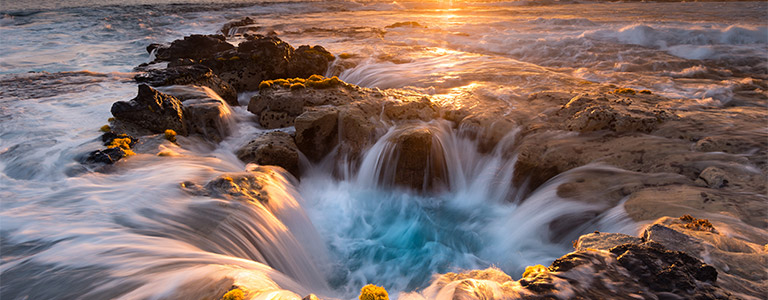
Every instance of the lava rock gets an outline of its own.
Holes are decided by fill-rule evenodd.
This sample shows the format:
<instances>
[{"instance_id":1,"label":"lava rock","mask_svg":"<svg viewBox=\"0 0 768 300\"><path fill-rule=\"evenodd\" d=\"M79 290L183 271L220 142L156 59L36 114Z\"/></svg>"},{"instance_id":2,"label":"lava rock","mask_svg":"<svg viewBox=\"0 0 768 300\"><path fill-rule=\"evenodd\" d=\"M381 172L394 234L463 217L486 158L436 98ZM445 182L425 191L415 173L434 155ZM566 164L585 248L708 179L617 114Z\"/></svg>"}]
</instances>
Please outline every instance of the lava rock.
<instances>
[{"instance_id":1,"label":"lava rock","mask_svg":"<svg viewBox=\"0 0 768 300\"><path fill-rule=\"evenodd\" d=\"M326 71L331 62L335 60L335 56L321 46L314 46L302 45L293 52L288 68L288 77L292 78L296 77L301 78L307 78L314 74L323 75Z\"/></svg>"},{"instance_id":2,"label":"lava rock","mask_svg":"<svg viewBox=\"0 0 768 300\"><path fill-rule=\"evenodd\" d=\"M237 157L244 162L249 163L255 163L261 165L269 165L278 166L283 168L295 176L299 178L299 152L292 136L287 133L277 131L267 133L251 141L236 152Z\"/></svg>"},{"instance_id":3,"label":"lava rock","mask_svg":"<svg viewBox=\"0 0 768 300\"><path fill-rule=\"evenodd\" d=\"M118 147L115 147L102 150L96 150L89 153L81 162L88 164L113 164L121 159L127 155L125 151Z\"/></svg>"},{"instance_id":4,"label":"lava rock","mask_svg":"<svg viewBox=\"0 0 768 300\"><path fill-rule=\"evenodd\" d=\"M175 40L168 48L156 47L156 58L160 61L168 61L181 58L186 58L198 60L210 58L217 53L235 48L234 46L226 42L224 36L220 35L202 35L196 34L184 37L182 40Z\"/></svg>"},{"instance_id":5,"label":"lava rock","mask_svg":"<svg viewBox=\"0 0 768 300\"><path fill-rule=\"evenodd\" d=\"M133 99L129 101L118 101L112 105L111 112L118 120L134 124L138 126L156 133L161 133L168 129L171 129L182 135L187 135L187 130L183 115L183 111L181 101L172 96L164 94L145 84L141 84L138 88L138 95Z\"/></svg>"},{"instance_id":6,"label":"lava rock","mask_svg":"<svg viewBox=\"0 0 768 300\"><path fill-rule=\"evenodd\" d=\"M233 29L237 29L237 27L241 27L256 24L255 20L254 20L249 17L245 17L242 19L238 20L229 22L223 25L220 31L223 35L227 36L231 36L236 35L233 31Z\"/></svg>"},{"instance_id":7,"label":"lava rock","mask_svg":"<svg viewBox=\"0 0 768 300\"><path fill-rule=\"evenodd\" d=\"M134 78L137 82L146 83L152 86L185 85L194 85L208 87L226 101L229 105L234 106L239 105L237 99L237 92L231 85L214 74L212 70L202 65L196 64L194 65L170 67L163 69L154 69L144 73L136 75Z\"/></svg>"},{"instance_id":8,"label":"lava rock","mask_svg":"<svg viewBox=\"0 0 768 300\"><path fill-rule=\"evenodd\" d=\"M309 158L316 161L328 154L337 144L338 140L338 110L332 107L318 107L318 108L307 111L295 118L294 124L296 131L296 136L295 140L299 150Z\"/></svg>"}]
</instances>

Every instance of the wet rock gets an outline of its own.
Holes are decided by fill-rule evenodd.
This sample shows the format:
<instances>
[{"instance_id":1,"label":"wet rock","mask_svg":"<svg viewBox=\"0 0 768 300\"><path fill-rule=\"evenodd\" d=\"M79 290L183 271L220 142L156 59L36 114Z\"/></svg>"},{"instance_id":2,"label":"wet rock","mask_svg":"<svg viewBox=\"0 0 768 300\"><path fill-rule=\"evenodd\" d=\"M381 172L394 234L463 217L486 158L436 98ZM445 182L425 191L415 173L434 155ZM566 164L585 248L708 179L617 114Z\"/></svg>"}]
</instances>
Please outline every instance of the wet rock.
<instances>
[{"instance_id":1,"label":"wet rock","mask_svg":"<svg viewBox=\"0 0 768 300\"><path fill-rule=\"evenodd\" d=\"M607 233L596 232L580 236L576 243L575 247L577 251L584 251L588 249L603 250L608 250L614 247L625 244L638 244L643 243L641 239L633 236L617 233Z\"/></svg>"},{"instance_id":2,"label":"wet rock","mask_svg":"<svg viewBox=\"0 0 768 300\"><path fill-rule=\"evenodd\" d=\"M327 155L338 143L338 110L332 107L318 107L315 109L311 109L296 117L294 124L296 131L296 136L295 140L299 150L309 158L316 161Z\"/></svg>"},{"instance_id":3,"label":"wet rock","mask_svg":"<svg viewBox=\"0 0 768 300\"><path fill-rule=\"evenodd\" d=\"M292 136L287 133L276 131L267 133L251 141L236 152L237 157L244 162L249 163L255 163L261 165L267 165L280 166L295 176L299 178L299 152Z\"/></svg>"},{"instance_id":4,"label":"wet rock","mask_svg":"<svg viewBox=\"0 0 768 300\"><path fill-rule=\"evenodd\" d=\"M714 267L707 265L683 252L666 250L653 244L638 245L634 244L626 244L612 248L610 252L617 256L617 261L637 279L655 292L666 292L675 293L681 296L687 296L691 294L687 291L695 291L700 282L714 283L717 278L717 272Z\"/></svg>"},{"instance_id":5,"label":"wet rock","mask_svg":"<svg viewBox=\"0 0 768 300\"><path fill-rule=\"evenodd\" d=\"M729 180L727 174L723 170L716 167L708 167L699 174L699 178L703 180L710 188L720 188L728 184Z\"/></svg>"},{"instance_id":6,"label":"wet rock","mask_svg":"<svg viewBox=\"0 0 768 300\"><path fill-rule=\"evenodd\" d=\"M178 85L194 85L208 87L222 98L230 105L235 106L239 105L237 101L237 92L231 85L221 79L216 75L209 68L202 65L197 64L195 65L171 67L163 69L158 69L150 70L145 73L139 74L134 77L137 82L146 83L155 87L159 86Z\"/></svg>"},{"instance_id":7,"label":"wet rock","mask_svg":"<svg viewBox=\"0 0 768 300\"><path fill-rule=\"evenodd\" d=\"M389 141L394 144L394 154L396 166L394 173L393 183L398 186L409 188L418 191L428 191L434 189L447 187L447 176L446 172L445 159L442 155L443 151L440 144L434 142L434 138L432 132L426 128L413 127L404 129Z\"/></svg>"},{"instance_id":8,"label":"wet rock","mask_svg":"<svg viewBox=\"0 0 768 300\"><path fill-rule=\"evenodd\" d=\"M658 243L671 250L682 251L715 267L718 273L718 285L728 290L756 297L767 294L768 286L764 283L768 276L764 271L768 266L768 254L763 247L764 237L756 243L746 240L744 236L740 237L732 237L718 234L716 230L701 230L691 224L690 216L678 218L667 217L657 220L643 232L643 239L650 242ZM750 233L746 230L739 230L745 235Z\"/></svg>"},{"instance_id":9,"label":"wet rock","mask_svg":"<svg viewBox=\"0 0 768 300\"><path fill-rule=\"evenodd\" d=\"M398 121L407 120L414 120L429 121L435 118L439 115L435 105L426 97L422 97L415 101L405 101L398 99L391 101L386 101L384 104L384 113L389 119Z\"/></svg>"},{"instance_id":10,"label":"wet rock","mask_svg":"<svg viewBox=\"0 0 768 300\"><path fill-rule=\"evenodd\" d=\"M480 141L478 150L484 153L491 152L502 139L510 134L514 134L518 124L509 118L490 113L476 113L472 114L468 114L462 118L458 124L461 133L476 139Z\"/></svg>"},{"instance_id":11,"label":"wet rock","mask_svg":"<svg viewBox=\"0 0 768 300\"><path fill-rule=\"evenodd\" d=\"M82 163L91 164L113 164L121 159L127 155L125 151L118 147L117 147L100 150L96 150L87 154L81 161Z\"/></svg>"},{"instance_id":12,"label":"wet rock","mask_svg":"<svg viewBox=\"0 0 768 300\"><path fill-rule=\"evenodd\" d=\"M250 201L262 203L266 203L270 200L267 191L263 189L267 184L262 177L251 173L230 173L219 176L207 183L204 187L205 194L212 197L216 197L228 199L233 199Z\"/></svg>"},{"instance_id":13,"label":"wet rock","mask_svg":"<svg viewBox=\"0 0 768 300\"><path fill-rule=\"evenodd\" d=\"M358 88L351 88L341 82L337 83L327 87L321 86L313 89L314 84L308 82L315 82L319 85L332 80L319 77L316 81L314 77L307 80L299 80L295 83L285 80L279 80L264 82L260 91L259 95L252 97L248 106L248 110L258 116L260 125L268 129L294 126L294 119L304 112L305 108L326 105L339 106L371 97L366 92ZM310 87L295 89L289 87L293 84L301 84L302 81Z\"/></svg>"},{"instance_id":14,"label":"wet rock","mask_svg":"<svg viewBox=\"0 0 768 300\"><path fill-rule=\"evenodd\" d=\"M224 36L220 35L202 35L197 34L184 37L182 40L174 40L168 48L156 47L156 54L157 60L163 61L167 61L175 59L184 58L198 60L210 58L216 53L235 48L234 46L226 42Z\"/></svg>"},{"instance_id":15,"label":"wet rock","mask_svg":"<svg viewBox=\"0 0 768 300\"><path fill-rule=\"evenodd\" d=\"M112 105L111 112L118 120L131 123L155 133L162 133L167 129L171 129L182 135L187 135L187 128L184 119L181 101L172 96L164 94L145 84L141 84L138 88L138 95L133 99L129 101L118 101Z\"/></svg>"},{"instance_id":16,"label":"wet rock","mask_svg":"<svg viewBox=\"0 0 768 300\"><path fill-rule=\"evenodd\" d=\"M222 26L220 30L221 33L226 36L232 36L236 35L238 27L242 27L250 25L256 24L255 20L254 20L249 17L245 17L239 20L229 22Z\"/></svg>"},{"instance_id":17,"label":"wet rock","mask_svg":"<svg viewBox=\"0 0 768 300\"><path fill-rule=\"evenodd\" d=\"M264 80L299 77L306 78L314 74L324 74L334 57L322 47L318 46L311 47L303 46L296 50L290 45L275 36L266 36L256 35L240 43L236 49L216 53L215 57L202 61L203 64L209 67L224 80L228 82L238 91L251 91L259 89L259 84Z\"/></svg>"},{"instance_id":18,"label":"wet rock","mask_svg":"<svg viewBox=\"0 0 768 300\"><path fill-rule=\"evenodd\" d=\"M354 160L361 157L363 150L367 148L373 141L376 134L376 127L374 121L372 121L374 113L368 105L364 105L357 103L343 106L339 108L339 136L341 143L341 152L349 156L350 159Z\"/></svg>"},{"instance_id":19,"label":"wet rock","mask_svg":"<svg viewBox=\"0 0 768 300\"><path fill-rule=\"evenodd\" d=\"M183 109L187 128L190 134L198 134L209 140L217 142L221 141L230 134L232 125L231 114L229 107L219 99L204 98L202 99L196 99L188 100L183 102Z\"/></svg>"},{"instance_id":20,"label":"wet rock","mask_svg":"<svg viewBox=\"0 0 768 300\"><path fill-rule=\"evenodd\" d=\"M574 98L562 108L561 113L569 116L565 123L566 128L573 131L586 132L601 130L609 130L617 132L643 132L647 133L653 131L657 124L665 120L670 115L665 110L657 109L643 105L630 99L618 98L607 98L607 96L593 98L583 95Z\"/></svg>"},{"instance_id":21,"label":"wet rock","mask_svg":"<svg viewBox=\"0 0 768 300\"><path fill-rule=\"evenodd\" d=\"M321 46L312 46L302 45L294 51L289 64L288 73L288 78L307 78L314 74L323 75L328 68L329 64L335 60L335 56Z\"/></svg>"}]
</instances>

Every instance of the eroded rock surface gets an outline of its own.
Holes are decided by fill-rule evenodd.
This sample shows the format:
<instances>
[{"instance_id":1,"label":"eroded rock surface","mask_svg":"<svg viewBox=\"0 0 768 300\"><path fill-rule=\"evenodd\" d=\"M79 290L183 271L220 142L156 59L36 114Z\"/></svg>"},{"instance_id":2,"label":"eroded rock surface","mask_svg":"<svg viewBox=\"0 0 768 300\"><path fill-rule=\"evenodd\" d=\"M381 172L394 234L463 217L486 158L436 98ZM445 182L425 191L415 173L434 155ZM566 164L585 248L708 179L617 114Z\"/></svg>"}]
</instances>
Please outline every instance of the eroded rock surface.
<instances>
[{"instance_id":1,"label":"eroded rock surface","mask_svg":"<svg viewBox=\"0 0 768 300\"><path fill-rule=\"evenodd\" d=\"M171 129L182 135L187 135L187 127L183 117L183 111L181 101L172 96L164 94L145 84L141 84L138 88L138 95L133 99L129 101L118 101L112 105L111 112L118 120L136 124L141 127L156 133L161 133L168 129Z\"/></svg>"},{"instance_id":2,"label":"eroded rock surface","mask_svg":"<svg viewBox=\"0 0 768 300\"><path fill-rule=\"evenodd\" d=\"M248 163L255 163L261 165L269 165L280 166L295 176L299 177L299 152L293 138L290 134L277 131L273 131L265 134L256 138L238 150L236 154L241 161Z\"/></svg>"}]
</instances>

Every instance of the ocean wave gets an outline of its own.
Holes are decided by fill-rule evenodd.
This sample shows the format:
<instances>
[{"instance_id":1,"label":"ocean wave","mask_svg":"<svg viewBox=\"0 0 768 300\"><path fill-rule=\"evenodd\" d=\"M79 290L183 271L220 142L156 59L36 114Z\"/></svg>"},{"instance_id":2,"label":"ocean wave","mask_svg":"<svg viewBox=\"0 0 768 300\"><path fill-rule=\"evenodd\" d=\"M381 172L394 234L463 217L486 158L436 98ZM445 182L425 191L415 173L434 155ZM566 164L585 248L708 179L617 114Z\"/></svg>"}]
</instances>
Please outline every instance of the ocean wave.
<instances>
[{"instance_id":1,"label":"ocean wave","mask_svg":"<svg viewBox=\"0 0 768 300\"><path fill-rule=\"evenodd\" d=\"M526 22L530 24L543 25L566 26L596 26L597 24L590 20L585 18L544 18L540 17Z\"/></svg>"}]
</instances>

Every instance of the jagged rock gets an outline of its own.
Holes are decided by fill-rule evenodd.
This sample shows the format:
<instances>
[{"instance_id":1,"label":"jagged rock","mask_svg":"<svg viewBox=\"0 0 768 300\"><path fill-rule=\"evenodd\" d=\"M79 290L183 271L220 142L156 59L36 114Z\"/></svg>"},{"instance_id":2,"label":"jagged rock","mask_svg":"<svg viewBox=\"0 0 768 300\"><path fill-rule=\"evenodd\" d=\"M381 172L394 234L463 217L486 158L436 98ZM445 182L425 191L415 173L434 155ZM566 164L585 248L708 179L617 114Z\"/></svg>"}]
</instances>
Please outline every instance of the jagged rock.
<instances>
[{"instance_id":1,"label":"jagged rock","mask_svg":"<svg viewBox=\"0 0 768 300\"><path fill-rule=\"evenodd\" d=\"M324 75L330 63L335 60L335 57L322 46L313 46L303 45L296 49L291 57L287 77L292 78L296 77L301 78L307 78L315 74Z\"/></svg>"},{"instance_id":2,"label":"jagged rock","mask_svg":"<svg viewBox=\"0 0 768 300\"><path fill-rule=\"evenodd\" d=\"M325 105L331 105L338 106L365 99L371 97L359 88L351 88L342 83L325 88L308 88L293 89L281 86L275 81L272 85L266 84L264 88L260 89L259 95L252 97L248 106L248 110L258 116L260 125L265 128L269 129L285 127L294 125L294 119L303 113L306 107L311 107Z\"/></svg>"},{"instance_id":3,"label":"jagged rock","mask_svg":"<svg viewBox=\"0 0 768 300\"><path fill-rule=\"evenodd\" d=\"M168 48L156 47L156 56L158 61L167 61L175 59L184 58L199 60L210 58L216 53L235 48L234 46L226 42L224 36L220 35L200 35L197 34L184 37L182 40L175 40Z\"/></svg>"},{"instance_id":4,"label":"jagged rock","mask_svg":"<svg viewBox=\"0 0 768 300\"><path fill-rule=\"evenodd\" d=\"M222 26L220 30L221 33L226 36L232 36L236 35L238 27L241 27L256 24L255 20L254 20L249 17L245 17L239 20L229 22Z\"/></svg>"},{"instance_id":5,"label":"jagged rock","mask_svg":"<svg viewBox=\"0 0 768 300\"><path fill-rule=\"evenodd\" d=\"M294 124L296 131L296 136L295 140L299 150L309 158L316 161L328 154L337 144L338 140L338 110L332 107L317 107L317 108L309 110L295 118Z\"/></svg>"},{"instance_id":6,"label":"jagged rock","mask_svg":"<svg viewBox=\"0 0 768 300\"><path fill-rule=\"evenodd\" d=\"M181 185L185 190L192 191L196 193L201 193L208 196L230 199L237 199L263 203L269 202L269 196L267 192L264 188L267 183L264 182L263 178L252 173L229 173L217 177L209 182L204 186L204 190L193 184L186 183Z\"/></svg>"},{"instance_id":7,"label":"jagged rock","mask_svg":"<svg viewBox=\"0 0 768 300\"><path fill-rule=\"evenodd\" d=\"M239 159L247 163L255 163L261 165L269 165L280 166L295 176L299 176L299 152L292 136L287 133L277 131L267 133L251 141L246 145L238 150L236 154Z\"/></svg>"},{"instance_id":8,"label":"jagged rock","mask_svg":"<svg viewBox=\"0 0 768 300\"><path fill-rule=\"evenodd\" d=\"M153 86L182 85L194 85L207 87L216 93L230 105L235 106L239 105L237 101L237 92L232 86L218 77L208 67L197 64L195 65L181 66L150 70L145 73L139 74L134 77L137 82L146 83Z\"/></svg>"},{"instance_id":9,"label":"jagged rock","mask_svg":"<svg viewBox=\"0 0 768 300\"><path fill-rule=\"evenodd\" d=\"M84 157L81 162L88 164L113 164L119 160L126 156L126 152L118 147L114 147L101 150L96 150L91 152Z\"/></svg>"},{"instance_id":10,"label":"jagged rock","mask_svg":"<svg viewBox=\"0 0 768 300\"><path fill-rule=\"evenodd\" d=\"M219 99L204 98L202 99L192 99L183 102L183 109L187 128L190 134L198 134L212 141L219 142L231 133L231 110Z\"/></svg>"},{"instance_id":11,"label":"jagged rock","mask_svg":"<svg viewBox=\"0 0 768 300\"><path fill-rule=\"evenodd\" d=\"M575 249L578 251L584 251L588 249L603 250L608 250L614 247L624 244L638 244L643 243L641 239L633 236L617 233L607 233L596 232L580 236L576 243Z\"/></svg>"},{"instance_id":12,"label":"jagged rock","mask_svg":"<svg viewBox=\"0 0 768 300\"><path fill-rule=\"evenodd\" d=\"M320 46L299 48L303 49L298 52L290 45L274 36L266 36L256 35L240 43L236 49L216 53L215 57L203 61L202 63L210 68L224 80L228 82L238 91L250 91L259 89L259 84L265 80L281 78L308 77L314 74L324 74L330 63L333 59L333 55Z\"/></svg>"},{"instance_id":13,"label":"jagged rock","mask_svg":"<svg viewBox=\"0 0 768 300\"><path fill-rule=\"evenodd\" d=\"M594 98L583 95L572 98L561 110L560 113L569 116L565 123L566 128L573 131L586 132L601 130L609 130L617 132L643 132L647 133L653 131L657 124L668 118L668 114L665 110L650 108L640 103L636 103L629 99L620 98L616 99L609 99L606 97L617 97L612 95Z\"/></svg>"},{"instance_id":14,"label":"jagged rock","mask_svg":"<svg viewBox=\"0 0 768 300\"><path fill-rule=\"evenodd\" d=\"M187 135L187 128L184 119L181 101L172 96L164 94L145 84L141 84L138 88L138 95L133 99L129 101L118 101L112 105L111 112L118 120L131 123L155 133L159 133L163 132L167 129L171 129L182 135Z\"/></svg>"}]
</instances>

